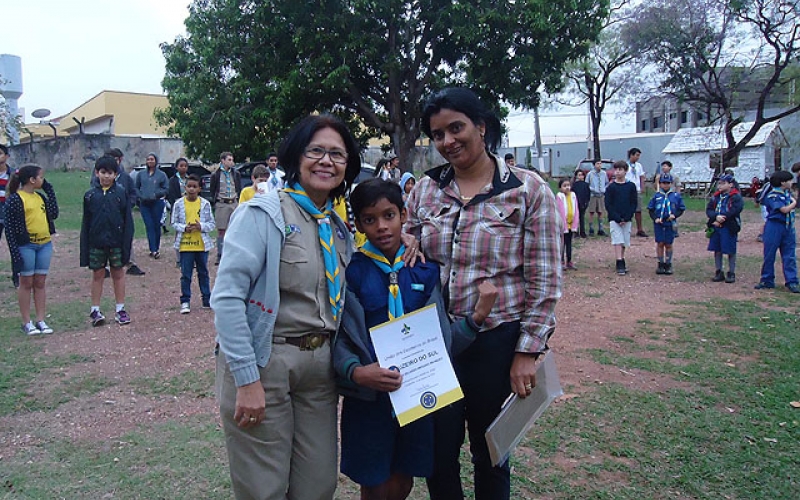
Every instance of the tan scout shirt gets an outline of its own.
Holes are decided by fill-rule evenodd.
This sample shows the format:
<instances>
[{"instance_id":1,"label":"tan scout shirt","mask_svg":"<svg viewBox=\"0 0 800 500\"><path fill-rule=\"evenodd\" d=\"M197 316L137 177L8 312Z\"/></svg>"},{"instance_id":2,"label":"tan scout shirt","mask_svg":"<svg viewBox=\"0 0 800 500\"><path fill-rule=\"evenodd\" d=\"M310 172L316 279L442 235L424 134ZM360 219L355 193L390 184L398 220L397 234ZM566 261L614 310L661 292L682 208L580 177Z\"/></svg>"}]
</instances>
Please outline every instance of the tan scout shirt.
<instances>
[{"instance_id":1,"label":"tan scout shirt","mask_svg":"<svg viewBox=\"0 0 800 500\"><path fill-rule=\"evenodd\" d=\"M331 310L323 256L318 233L318 223L289 196L280 192L281 207L286 225L286 240L281 254L280 277L280 305L275 327L275 336L291 337L320 332L334 333L336 326ZM333 237L339 259L339 272L343 298L345 286L346 250L347 239L333 224Z\"/></svg>"}]
</instances>

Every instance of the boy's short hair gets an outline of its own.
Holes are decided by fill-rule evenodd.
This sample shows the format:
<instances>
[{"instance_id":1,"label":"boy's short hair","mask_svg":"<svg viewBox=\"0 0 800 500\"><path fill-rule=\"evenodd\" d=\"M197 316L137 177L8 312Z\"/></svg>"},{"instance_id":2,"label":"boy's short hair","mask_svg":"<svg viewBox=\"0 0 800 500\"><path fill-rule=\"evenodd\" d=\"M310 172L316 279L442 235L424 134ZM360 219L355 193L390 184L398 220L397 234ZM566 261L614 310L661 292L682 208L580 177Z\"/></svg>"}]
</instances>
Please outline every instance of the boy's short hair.
<instances>
[{"instance_id":1,"label":"boy's short hair","mask_svg":"<svg viewBox=\"0 0 800 500\"><path fill-rule=\"evenodd\" d=\"M627 172L629 168L629 164L625 161L624 160L620 160L615 162L614 161L613 167L614 169L621 168L623 169Z\"/></svg>"},{"instance_id":2,"label":"boy's short hair","mask_svg":"<svg viewBox=\"0 0 800 500\"><path fill-rule=\"evenodd\" d=\"M9 150L7 146L5 145L0 144L0 151L1 151L6 155L10 154L9 153Z\"/></svg>"},{"instance_id":3,"label":"boy's short hair","mask_svg":"<svg viewBox=\"0 0 800 500\"><path fill-rule=\"evenodd\" d=\"M662 167L663 166L665 165L671 167L669 168L673 168L673 164L669 160L665 160L661 162Z\"/></svg>"},{"instance_id":4,"label":"boy's short hair","mask_svg":"<svg viewBox=\"0 0 800 500\"><path fill-rule=\"evenodd\" d=\"M257 164L253 169L251 174L251 178L266 177L270 176L269 175L268 173L268 169L265 165L261 164Z\"/></svg>"},{"instance_id":5,"label":"boy's short hair","mask_svg":"<svg viewBox=\"0 0 800 500\"><path fill-rule=\"evenodd\" d=\"M116 159L123 158L124 155L123 155L122 151L118 148L110 148L104 151L104 156L110 156Z\"/></svg>"},{"instance_id":6,"label":"boy's short hair","mask_svg":"<svg viewBox=\"0 0 800 500\"><path fill-rule=\"evenodd\" d=\"M187 174L186 181L184 182L188 183L189 181L193 181L198 182L198 184L202 185L201 180L201 178L196 174L189 174L188 176Z\"/></svg>"},{"instance_id":7,"label":"boy's short hair","mask_svg":"<svg viewBox=\"0 0 800 500\"><path fill-rule=\"evenodd\" d=\"M770 184L774 187L780 187L783 182L790 181L794 178L790 172L782 170L774 172L770 178Z\"/></svg>"},{"instance_id":8,"label":"boy's short hair","mask_svg":"<svg viewBox=\"0 0 800 500\"><path fill-rule=\"evenodd\" d=\"M512 159L514 159L514 155L510 153L506 153L508 154L505 154L504 159L506 161Z\"/></svg>"},{"instance_id":9,"label":"boy's short hair","mask_svg":"<svg viewBox=\"0 0 800 500\"><path fill-rule=\"evenodd\" d=\"M270 152L267 156L267 160L268 160L273 157L277 158L278 157L277 153L273 152Z\"/></svg>"},{"instance_id":10,"label":"boy's short hair","mask_svg":"<svg viewBox=\"0 0 800 500\"><path fill-rule=\"evenodd\" d=\"M627 153L628 157L629 158L635 154L640 153L641 153L641 150L638 148L634 147L634 148L629 149Z\"/></svg>"},{"instance_id":11,"label":"boy's short hair","mask_svg":"<svg viewBox=\"0 0 800 500\"><path fill-rule=\"evenodd\" d=\"M231 156L232 158L233 154L232 153L228 151L225 151L220 154L220 161L226 160L225 159L229 156Z\"/></svg>"},{"instance_id":12,"label":"boy's short hair","mask_svg":"<svg viewBox=\"0 0 800 500\"><path fill-rule=\"evenodd\" d=\"M117 162L115 158L109 155L105 155L96 160L94 170L98 172L104 170L115 173L118 173L118 166Z\"/></svg>"},{"instance_id":13,"label":"boy's short hair","mask_svg":"<svg viewBox=\"0 0 800 500\"><path fill-rule=\"evenodd\" d=\"M358 220L362 211L367 208L373 206L382 199L384 199L397 206L401 212L404 206L402 191L399 185L395 182L378 178L370 178L360 183L352 192L350 196L350 203L355 219Z\"/></svg>"}]
</instances>

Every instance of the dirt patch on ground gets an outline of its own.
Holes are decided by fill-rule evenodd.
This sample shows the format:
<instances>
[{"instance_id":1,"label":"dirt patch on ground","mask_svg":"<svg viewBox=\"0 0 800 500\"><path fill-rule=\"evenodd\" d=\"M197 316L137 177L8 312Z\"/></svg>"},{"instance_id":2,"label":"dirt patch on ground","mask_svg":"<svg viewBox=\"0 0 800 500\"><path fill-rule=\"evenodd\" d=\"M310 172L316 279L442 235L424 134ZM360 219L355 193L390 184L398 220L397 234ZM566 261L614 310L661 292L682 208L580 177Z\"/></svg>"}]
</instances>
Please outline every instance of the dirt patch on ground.
<instances>
[{"instance_id":1,"label":"dirt patch on ground","mask_svg":"<svg viewBox=\"0 0 800 500\"><path fill-rule=\"evenodd\" d=\"M50 411L14 414L0 419L0 443L6 456L37 442L40 436L59 436L69 439L114 439L140 426L201 414L216 420L216 409L211 387L184 394L155 394L142 388L141 379L188 377L213 371L213 312L201 309L199 291L194 284L192 313L179 315L179 274L168 238L160 260L148 259L145 241L137 240L135 254L147 275L127 278L128 306L133 322L125 327L111 323L94 329L86 319L86 328L68 333L58 333L29 341L43 343L46 355L76 355L86 360L38 377L33 390L48 391L50 377L61 380L90 375L106 381L106 386L90 395L76 397ZM714 261L706 249L707 241L701 231L683 233L675 244L675 275L657 277L654 239L634 237L626 259L631 273L621 277L614 273L613 251L608 238L579 239L573 258L579 269L565 273L563 297L558 306L558 329L550 344L558 357L559 369L566 395L563 401L603 384L616 383L641 390L660 391L684 385L679 380L635 369L594 362L592 351L621 352L621 338L640 343L657 340L641 338L642 321L664 321L676 308L676 301L700 302L722 295L735 299L752 297L756 274L739 269L735 284L710 283ZM59 234L48 289L50 303L81 301L88 315L89 271L77 267L77 233ZM758 223L746 224L740 238L739 255L759 256L762 248L756 241ZM13 301L9 280L4 280L2 296ZM211 264L212 284L217 269ZM112 294L109 281L104 294ZM746 214L754 222L758 214ZM114 311L105 311L110 320Z\"/></svg>"}]
</instances>

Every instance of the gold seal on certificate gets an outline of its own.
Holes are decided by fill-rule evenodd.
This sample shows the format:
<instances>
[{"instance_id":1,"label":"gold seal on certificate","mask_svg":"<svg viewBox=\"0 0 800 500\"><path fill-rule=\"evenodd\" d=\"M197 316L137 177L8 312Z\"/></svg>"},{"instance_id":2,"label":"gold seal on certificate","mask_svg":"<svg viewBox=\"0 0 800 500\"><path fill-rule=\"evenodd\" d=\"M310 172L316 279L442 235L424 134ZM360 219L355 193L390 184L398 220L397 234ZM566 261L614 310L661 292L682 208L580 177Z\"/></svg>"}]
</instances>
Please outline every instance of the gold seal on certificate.
<instances>
[{"instance_id":1,"label":"gold seal on certificate","mask_svg":"<svg viewBox=\"0 0 800 500\"><path fill-rule=\"evenodd\" d=\"M435 303L370 329L370 334L380 366L400 372L403 377L401 388L389 394L399 425L403 426L463 398L463 394L452 366L445 344Z\"/></svg>"}]
</instances>

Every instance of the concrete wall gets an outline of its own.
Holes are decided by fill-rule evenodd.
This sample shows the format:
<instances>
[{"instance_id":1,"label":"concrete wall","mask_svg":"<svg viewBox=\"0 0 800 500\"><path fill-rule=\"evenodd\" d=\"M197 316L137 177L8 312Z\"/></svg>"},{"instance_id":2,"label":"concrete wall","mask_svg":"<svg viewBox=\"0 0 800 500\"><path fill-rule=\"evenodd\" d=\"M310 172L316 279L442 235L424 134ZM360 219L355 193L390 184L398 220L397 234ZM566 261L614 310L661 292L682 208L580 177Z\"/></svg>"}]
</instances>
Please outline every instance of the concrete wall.
<instances>
[{"instance_id":1,"label":"concrete wall","mask_svg":"<svg viewBox=\"0 0 800 500\"><path fill-rule=\"evenodd\" d=\"M152 152L156 154L161 162L172 162L179 157L184 156L184 148L181 139L165 138L145 138L133 136L127 137L114 136L103 134L87 134L80 136L58 137L10 147L10 164L17 167L29 163L36 163L48 170L92 170L95 162L106 149L117 147L124 153L123 165L129 170L135 165L143 164L147 155Z\"/></svg>"}]
</instances>

